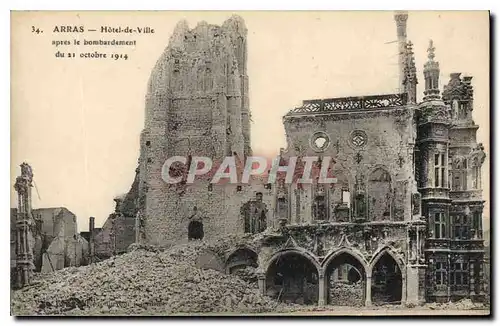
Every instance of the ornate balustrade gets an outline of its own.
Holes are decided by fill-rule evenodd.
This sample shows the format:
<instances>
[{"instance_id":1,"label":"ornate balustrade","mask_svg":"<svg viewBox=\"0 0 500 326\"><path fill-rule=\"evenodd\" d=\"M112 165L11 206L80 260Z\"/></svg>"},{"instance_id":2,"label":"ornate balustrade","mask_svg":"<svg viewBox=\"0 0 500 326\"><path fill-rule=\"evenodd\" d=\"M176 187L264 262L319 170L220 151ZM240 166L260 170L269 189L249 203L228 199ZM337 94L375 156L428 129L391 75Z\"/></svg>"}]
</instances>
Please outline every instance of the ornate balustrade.
<instances>
[{"instance_id":1,"label":"ornate balustrade","mask_svg":"<svg viewBox=\"0 0 500 326\"><path fill-rule=\"evenodd\" d=\"M431 249L429 250L436 249L449 249L450 247L450 239L444 239L428 238L426 241L426 249Z\"/></svg>"},{"instance_id":2,"label":"ornate balustrade","mask_svg":"<svg viewBox=\"0 0 500 326\"><path fill-rule=\"evenodd\" d=\"M287 115L291 115L317 113L329 113L339 111L354 111L380 109L390 107L399 107L407 104L407 93L402 93L400 94L391 94L367 96L355 97L349 97L325 99L311 100L304 100L302 106L289 111Z\"/></svg>"},{"instance_id":3,"label":"ornate balustrade","mask_svg":"<svg viewBox=\"0 0 500 326\"><path fill-rule=\"evenodd\" d=\"M473 201L471 200L477 201L481 201L482 199L482 190L466 190L464 191L450 191L449 194L450 199L454 200Z\"/></svg>"},{"instance_id":4,"label":"ornate balustrade","mask_svg":"<svg viewBox=\"0 0 500 326\"><path fill-rule=\"evenodd\" d=\"M484 250L483 241L484 240L452 240L450 245L450 249L453 250Z\"/></svg>"}]
</instances>

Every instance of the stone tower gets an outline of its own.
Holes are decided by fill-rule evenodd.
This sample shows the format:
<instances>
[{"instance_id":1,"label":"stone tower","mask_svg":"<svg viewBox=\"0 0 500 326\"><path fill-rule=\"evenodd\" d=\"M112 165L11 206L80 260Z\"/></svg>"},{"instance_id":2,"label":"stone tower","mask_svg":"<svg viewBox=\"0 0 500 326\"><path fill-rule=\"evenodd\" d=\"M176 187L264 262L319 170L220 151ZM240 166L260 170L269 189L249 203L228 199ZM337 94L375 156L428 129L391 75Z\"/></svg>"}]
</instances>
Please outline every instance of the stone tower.
<instances>
[{"instance_id":1,"label":"stone tower","mask_svg":"<svg viewBox=\"0 0 500 326\"><path fill-rule=\"evenodd\" d=\"M440 98L437 86L439 82L439 65L434 60L434 48L431 41L428 51L429 60L424 67L425 84L424 99L419 105L420 113L418 121L418 135L420 170L419 190L422 196L422 214L427 218L428 230L426 245L427 279L437 278L432 271L436 266L441 271L448 267L448 253L434 255L434 249L448 243L449 235L448 221L450 204L448 184L448 149L449 129L451 122L448 108ZM437 275L440 290L434 293L427 292L427 297L447 295L447 290L446 286L447 280L444 275Z\"/></svg>"},{"instance_id":2,"label":"stone tower","mask_svg":"<svg viewBox=\"0 0 500 326\"><path fill-rule=\"evenodd\" d=\"M458 297L464 293L469 297L480 300L484 298L484 250L482 220L484 202L482 195L481 168L486 157L482 144L477 143L476 133L479 127L472 119L473 103L473 96L472 77L468 76L460 77L461 73L452 73L449 81L443 91L443 100L451 110L451 126L449 132L449 193L451 201L449 222L451 231L450 256L450 299Z\"/></svg>"},{"instance_id":3,"label":"stone tower","mask_svg":"<svg viewBox=\"0 0 500 326\"><path fill-rule=\"evenodd\" d=\"M220 26L200 22L194 29L189 29L186 20L178 23L167 47L152 70L146 97L145 127L141 135L141 146L139 176L139 200L143 241L153 244L164 244L174 242L185 235L185 219L196 206L200 214L208 216L223 216L226 198L224 189L215 187L209 194L207 190L209 183L202 180L188 186L184 184L170 185L162 180L162 167L167 158L175 156L191 157L204 156L220 162L225 156L235 156L237 160L243 161L251 153L250 142L250 115L248 94L247 57L247 30L241 17L233 16ZM209 234L211 226L207 225Z\"/></svg>"},{"instance_id":4,"label":"stone tower","mask_svg":"<svg viewBox=\"0 0 500 326\"><path fill-rule=\"evenodd\" d=\"M439 94L439 64L434 61L434 46L431 40L428 50L428 62L424 65L425 87L423 102L419 105L418 140L419 145L421 178L419 184L419 190L422 195L422 212L427 219L428 231L425 250L427 268L426 283L426 296L428 301L444 302L464 297L478 299L484 295L482 287L483 259L484 251L481 236L481 221L483 205L479 182L480 169L484 156L481 146L476 143L476 133L478 126L473 123L471 115L473 95L470 76L460 80L460 74L452 73L450 82L445 86L442 100Z\"/></svg>"}]
</instances>

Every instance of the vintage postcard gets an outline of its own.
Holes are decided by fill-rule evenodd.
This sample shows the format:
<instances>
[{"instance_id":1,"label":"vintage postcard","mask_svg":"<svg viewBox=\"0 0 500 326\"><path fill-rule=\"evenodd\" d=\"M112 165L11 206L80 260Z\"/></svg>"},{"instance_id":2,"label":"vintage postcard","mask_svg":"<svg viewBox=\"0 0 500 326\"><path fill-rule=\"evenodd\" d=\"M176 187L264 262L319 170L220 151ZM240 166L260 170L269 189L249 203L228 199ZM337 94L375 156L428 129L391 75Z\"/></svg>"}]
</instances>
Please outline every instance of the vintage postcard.
<instances>
[{"instance_id":1,"label":"vintage postcard","mask_svg":"<svg viewBox=\"0 0 500 326\"><path fill-rule=\"evenodd\" d=\"M490 314L490 132L489 101L490 17L488 11L277 11L269 12L247 11L136 11L12 11L11 16L11 314L17 316L60 315L83 316L268 315L466 315L485 316Z\"/></svg>"}]
</instances>

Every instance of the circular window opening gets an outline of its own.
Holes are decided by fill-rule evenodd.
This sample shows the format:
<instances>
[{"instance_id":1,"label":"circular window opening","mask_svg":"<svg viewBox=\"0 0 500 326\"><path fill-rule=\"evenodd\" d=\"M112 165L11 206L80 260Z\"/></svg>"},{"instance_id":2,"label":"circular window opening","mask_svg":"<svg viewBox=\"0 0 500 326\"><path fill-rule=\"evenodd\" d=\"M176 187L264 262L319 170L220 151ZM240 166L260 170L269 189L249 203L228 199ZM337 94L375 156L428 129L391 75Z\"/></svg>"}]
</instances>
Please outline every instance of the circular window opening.
<instances>
[{"instance_id":1,"label":"circular window opening","mask_svg":"<svg viewBox=\"0 0 500 326\"><path fill-rule=\"evenodd\" d=\"M321 136L317 138L316 139L314 142L316 146L317 147L321 149L326 145L327 141L327 139L325 137Z\"/></svg>"},{"instance_id":2,"label":"circular window opening","mask_svg":"<svg viewBox=\"0 0 500 326\"><path fill-rule=\"evenodd\" d=\"M330 140L327 134L323 132L316 132L311 138L311 147L316 151L324 151L329 146Z\"/></svg>"}]
</instances>

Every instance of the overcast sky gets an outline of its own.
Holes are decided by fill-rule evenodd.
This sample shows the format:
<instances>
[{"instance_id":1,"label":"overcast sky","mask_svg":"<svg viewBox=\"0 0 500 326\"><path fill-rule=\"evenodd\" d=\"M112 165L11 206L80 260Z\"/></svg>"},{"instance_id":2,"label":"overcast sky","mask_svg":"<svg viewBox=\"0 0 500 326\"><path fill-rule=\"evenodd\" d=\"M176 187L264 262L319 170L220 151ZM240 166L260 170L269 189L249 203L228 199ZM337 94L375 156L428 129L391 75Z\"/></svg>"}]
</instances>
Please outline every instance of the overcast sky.
<instances>
[{"instance_id":1,"label":"overcast sky","mask_svg":"<svg viewBox=\"0 0 500 326\"><path fill-rule=\"evenodd\" d=\"M11 181L19 174L19 164L24 160L32 165L37 189L33 191L33 207L66 207L78 216L79 230L88 230L88 216L96 216L96 226L101 226L114 208L113 197L128 191L133 180L139 154L139 135L144 123L144 98L150 71L165 47L176 23L184 17L192 29L200 20L219 25L233 13L227 12L133 12L111 13L84 12L78 13L56 13L23 13L12 16L12 154ZM248 29L248 71L250 83L250 107L253 115L252 146L256 154L275 155L285 143L281 117L290 109L300 105L304 99L392 93L398 92L397 43L388 43L396 40L396 27L392 12L241 12ZM478 141L483 142L489 155L489 21L487 12L409 12L408 39L413 41L419 80L418 90L420 98L423 91L422 67L426 60L428 41L433 39L441 69L441 86L448 82L450 72L461 72L474 77L475 97L473 117L479 126ZM137 47L115 51L129 54L129 60L63 59L53 56L57 49L51 44L52 40L113 39L137 40ZM154 34L135 36L92 33L76 34L53 34L54 25L74 25L98 29L102 26L149 26L155 30ZM489 189L489 156L483 169L484 188ZM58 48L62 52L95 50L87 47L66 46ZM11 206L16 206L15 191L11 189ZM32 34L32 25L40 28L45 33Z\"/></svg>"}]
</instances>

